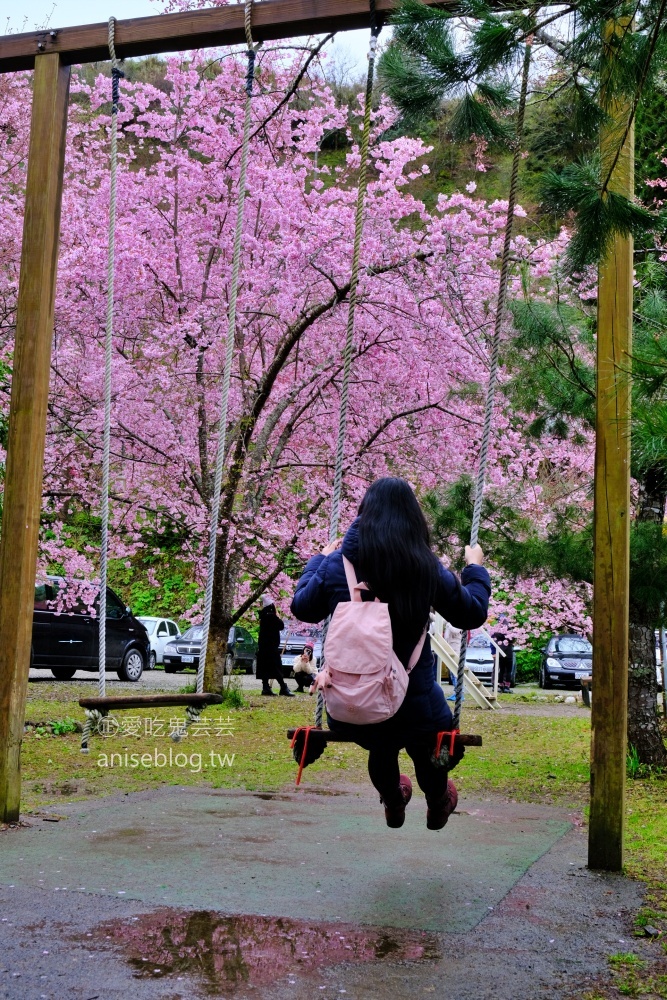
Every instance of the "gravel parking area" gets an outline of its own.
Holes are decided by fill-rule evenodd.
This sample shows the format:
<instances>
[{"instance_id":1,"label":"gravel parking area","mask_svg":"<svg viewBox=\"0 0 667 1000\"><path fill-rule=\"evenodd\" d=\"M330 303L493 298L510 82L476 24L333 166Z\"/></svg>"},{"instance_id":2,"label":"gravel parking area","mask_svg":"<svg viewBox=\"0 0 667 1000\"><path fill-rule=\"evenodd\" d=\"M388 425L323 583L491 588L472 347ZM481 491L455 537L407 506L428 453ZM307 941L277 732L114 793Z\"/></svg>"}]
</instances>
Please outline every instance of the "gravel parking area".
<instances>
[{"instance_id":1,"label":"gravel parking area","mask_svg":"<svg viewBox=\"0 0 667 1000\"><path fill-rule=\"evenodd\" d=\"M508 714L532 716L565 717L591 713L582 705L580 693L569 691L550 691L548 695L536 685L518 685L513 696L499 696L499 711ZM194 672L181 672L167 675L161 668L153 671L145 671L137 684L120 681L115 672L108 672L106 680L108 691L146 692L151 691L178 691L187 686L194 684L196 679ZM254 676L239 674L234 679L242 689L250 693L260 693L262 685ZM89 683L93 695L97 685L97 673L77 671L72 681L59 681L65 685L71 683ZM36 684L55 681L50 670L30 669L30 681ZM553 699L567 697L577 695L576 704L568 704ZM447 697L453 693L453 688L446 685L444 689ZM294 691L294 681L290 679L287 685ZM275 681L272 688L277 691Z\"/></svg>"},{"instance_id":2,"label":"gravel parking area","mask_svg":"<svg viewBox=\"0 0 667 1000\"><path fill-rule=\"evenodd\" d=\"M148 691L178 691L182 688L196 683L196 674L192 672L183 672L168 674L161 669L150 671L145 671L139 681L135 683L131 683L119 680L116 672L107 672L106 682L108 689L117 691L126 690L135 692ZM80 670L76 672L72 681L63 681L57 682L64 685L72 683L89 683L92 688L96 688L98 679L97 673ZM31 669L29 676L30 682L38 683L43 682L54 682L54 677L49 669ZM255 677L246 675L237 675L238 681L244 690L261 690L261 681L257 681Z\"/></svg>"}]
</instances>

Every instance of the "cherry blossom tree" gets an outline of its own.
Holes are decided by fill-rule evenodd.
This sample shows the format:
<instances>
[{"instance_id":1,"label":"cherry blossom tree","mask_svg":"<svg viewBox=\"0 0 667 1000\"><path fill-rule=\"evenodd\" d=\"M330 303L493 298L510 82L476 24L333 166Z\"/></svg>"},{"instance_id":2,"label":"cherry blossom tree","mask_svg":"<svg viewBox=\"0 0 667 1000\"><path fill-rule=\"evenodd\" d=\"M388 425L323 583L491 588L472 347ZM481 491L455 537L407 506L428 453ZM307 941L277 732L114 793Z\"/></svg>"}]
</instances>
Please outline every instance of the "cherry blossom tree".
<instances>
[{"instance_id":1,"label":"cherry blossom tree","mask_svg":"<svg viewBox=\"0 0 667 1000\"><path fill-rule=\"evenodd\" d=\"M354 222L360 117L356 109L338 108L320 73L303 71L304 53L264 52L253 102L254 131L248 177L228 427L217 426L229 300L245 66L237 53L205 53L169 60L163 86L126 82L122 86L112 407L112 557L131 560L168 537L203 581L214 459L218 433L225 433L228 459L223 483L206 688L215 691L222 683L228 630L269 588L279 602L291 592L294 564L320 547L325 537L337 425ZM384 101L374 113L371 174L366 209L347 444L343 523L350 520L369 482L383 474L404 474L422 493L453 481L476 462L505 203L486 204L467 195L440 196L432 212L411 194L410 183L426 170L421 140L386 137L395 113ZM70 109L44 492L43 564L58 562L70 576L94 580L98 560L93 547L71 543L71 511L99 509L109 164L109 80L101 75L91 86L75 78ZM0 359L10 368L18 268L30 81L26 74L0 80L0 208L5 239L0 255ZM565 449L559 441L527 442L520 428L525 419L500 395L490 488L539 522L548 518L540 469ZM563 239L536 245L518 237L514 250L526 280L547 295L553 259L562 251ZM351 143L345 161L332 168L315 158L325 132L347 128ZM568 462L583 466L590 461L590 448L568 446Z\"/></svg>"}]
</instances>

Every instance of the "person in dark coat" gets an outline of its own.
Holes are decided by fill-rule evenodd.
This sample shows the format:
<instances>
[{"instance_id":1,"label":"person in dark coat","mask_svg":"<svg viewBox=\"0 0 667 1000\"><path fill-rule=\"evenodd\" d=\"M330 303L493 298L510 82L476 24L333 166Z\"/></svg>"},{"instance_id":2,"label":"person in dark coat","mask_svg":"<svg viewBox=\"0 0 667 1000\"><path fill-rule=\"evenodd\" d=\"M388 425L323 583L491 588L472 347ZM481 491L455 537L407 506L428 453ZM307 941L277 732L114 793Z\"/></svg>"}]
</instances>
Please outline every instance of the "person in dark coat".
<instances>
[{"instance_id":1,"label":"person in dark coat","mask_svg":"<svg viewBox=\"0 0 667 1000\"><path fill-rule=\"evenodd\" d=\"M262 680L262 694L266 696L273 696L270 680L274 679L278 681L281 695L292 697L292 692L288 689L283 675L280 648L280 634L284 626L283 621L278 617L274 603L268 595L263 595L262 600L262 607L259 613L259 628L256 657L257 661L256 674L257 678Z\"/></svg>"},{"instance_id":2,"label":"person in dark coat","mask_svg":"<svg viewBox=\"0 0 667 1000\"><path fill-rule=\"evenodd\" d=\"M386 478L376 481L365 494L357 517L341 541L331 544L309 560L298 583L291 607L294 616L304 622L317 623L333 612L339 602L351 600L342 558L343 554L353 565L358 578L371 588L363 593L363 600L378 598L388 604L392 627L394 652L406 667L428 623L431 607L457 628L468 630L485 624L491 588L488 572L482 567L483 553L480 546L466 547L466 566L460 580L442 565L430 547L428 525L409 483L399 478ZM410 675L406 698L395 716L377 724L357 725L340 722L328 715L330 730L344 734L369 752L368 773L384 804L387 825L401 827L412 791L410 780L399 772L398 753L404 747L414 763L416 779L427 799L427 828L442 829L459 799L453 782L447 778L447 770L432 763L435 733L452 729L452 715L440 685L435 682L428 634L418 661Z\"/></svg>"},{"instance_id":3,"label":"person in dark coat","mask_svg":"<svg viewBox=\"0 0 667 1000\"><path fill-rule=\"evenodd\" d=\"M493 633L491 637L497 644L500 649L505 655L499 655L498 674L498 685L501 693L510 693L512 687L514 660L515 656L513 639L504 631L508 628L508 621L506 615L501 615L498 620L498 629Z\"/></svg>"}]
</instances>

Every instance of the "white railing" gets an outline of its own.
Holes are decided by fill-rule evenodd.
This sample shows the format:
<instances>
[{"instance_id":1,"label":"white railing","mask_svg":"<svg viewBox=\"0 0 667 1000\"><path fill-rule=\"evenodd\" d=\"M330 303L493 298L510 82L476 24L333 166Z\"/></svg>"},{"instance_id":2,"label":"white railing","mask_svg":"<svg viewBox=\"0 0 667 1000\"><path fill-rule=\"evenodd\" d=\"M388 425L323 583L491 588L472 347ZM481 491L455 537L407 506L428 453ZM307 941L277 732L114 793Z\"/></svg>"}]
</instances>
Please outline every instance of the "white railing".
<instances>
[{"instance_id":1,"label":"white railing","mask_svg":"<svg viewBox=\"0 0 667 1000\"><path fill-rule=\"evenodd\" d=\"M431 649L435 653L437 661L437 682L442 685L442 665L456 677L458 669L458 657L455 651L447 641L444 636L447 623L442 616L436 613L432 617L432 624L430 634ZM492 709L497 707L498 654L505 655L493 640L488 637L496 650L494 673L494 691L487 691L471 670L466 666L464 674L464 693L470 696L472 700L479 708Z\"/></svg>"}]
</instances>

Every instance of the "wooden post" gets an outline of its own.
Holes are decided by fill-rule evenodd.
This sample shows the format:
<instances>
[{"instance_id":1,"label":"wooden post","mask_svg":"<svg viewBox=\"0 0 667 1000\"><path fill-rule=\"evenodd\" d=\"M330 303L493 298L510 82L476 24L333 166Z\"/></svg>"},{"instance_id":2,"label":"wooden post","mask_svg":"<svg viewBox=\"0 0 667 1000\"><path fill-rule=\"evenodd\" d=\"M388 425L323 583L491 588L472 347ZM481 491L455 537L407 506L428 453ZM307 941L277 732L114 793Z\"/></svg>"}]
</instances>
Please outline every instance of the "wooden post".
<instances>
[{"instance_id":1,"label":"wooden post","mask_svg":"<svg viewBox=\"0 0 667 1000\"><path fill-rule=\"evenodd\" d=\"M633 238L617 236L599 269L597 344L597 394L594 523L593 676L596 694L592 701L591 794L588 860L590 868L619 872L623 867L628 683L630 457L630 365L633 295ZM628 101L615 99L604 104L612 121L602 129L600 144L603 179L611 167L631 109ZM631 198L634 193L634 136L631 128L612 173L610 189ZM628 28L628 22L612 22L607 28L606 39Z\"/></svg>"},{"instance_id":2,"label":"wooden post","mask_svg":"<svg viewBox=\"0 0 667 1000\"><path fill-rule=\"evenodd\" d=\"M38 56L35 61L33 100L19 288L0 555L0 822L17 821L20 807L20 757L31 648L36 561L41 499L54 306L70 68L62 66L58 53Z\"/></svg>"}]
</instances>

